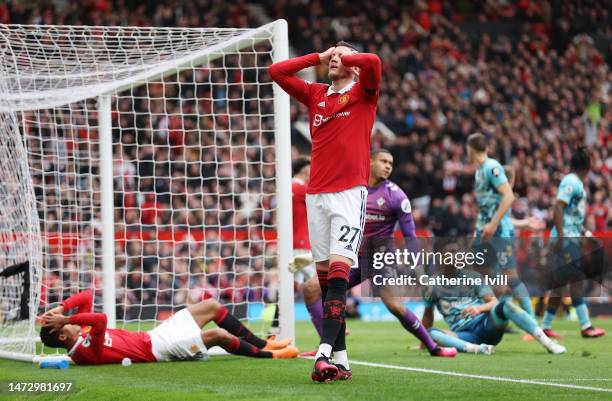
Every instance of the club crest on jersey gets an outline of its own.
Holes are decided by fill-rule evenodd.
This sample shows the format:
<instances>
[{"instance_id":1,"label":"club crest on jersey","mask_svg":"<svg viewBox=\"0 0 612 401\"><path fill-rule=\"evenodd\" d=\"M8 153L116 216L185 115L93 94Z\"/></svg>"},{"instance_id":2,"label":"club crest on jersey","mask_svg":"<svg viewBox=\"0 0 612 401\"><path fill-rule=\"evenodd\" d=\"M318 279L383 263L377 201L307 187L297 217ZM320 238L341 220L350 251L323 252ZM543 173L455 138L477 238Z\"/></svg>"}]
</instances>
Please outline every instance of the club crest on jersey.
<instances>
[{"instance_id":1,"label":"club crest on jersey","mask_svg":"<svg viewBox=\"0 0 612 401\"><path fill-rule=\"evenodd\" d=\"M385 199L381 197L379 198L378 198L376 202L379 207L382 207L384 205L385 201Z\"/></svg>"},{"instance_id":2,"label":"club crest on jersey","mask_svg":"<svg viewBox=\"0 0 612 401\"><path fill-rule=\"evenodd\" d=\"M340 105L346 104L349 100L349 96L348 94L344 94L340 96L338 100L338 104L342 104Z\"/></svg>"},{"instance_id":3,"label":"club crest on jersey","mask_svg":"<svg viewBox=\"0 0 612 401\"><path fill-rule=\"evenodd\" d=\"M500 170L496 167L495 166L492 170L493 175L496 177L498 177L500 174Z\"/></svg>"}]
</instances>

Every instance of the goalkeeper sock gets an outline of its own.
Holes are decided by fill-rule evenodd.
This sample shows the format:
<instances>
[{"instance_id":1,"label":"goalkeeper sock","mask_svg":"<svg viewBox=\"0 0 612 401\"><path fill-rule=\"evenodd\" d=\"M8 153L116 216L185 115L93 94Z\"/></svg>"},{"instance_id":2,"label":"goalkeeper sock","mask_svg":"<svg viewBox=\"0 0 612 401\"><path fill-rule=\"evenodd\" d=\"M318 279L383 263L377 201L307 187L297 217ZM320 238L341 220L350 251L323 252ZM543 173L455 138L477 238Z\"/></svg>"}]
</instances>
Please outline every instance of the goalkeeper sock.
<instances>
[{"instance_id":1,"label":"goalkeeper sock","mask_svg":"<svg viewBox=\"0 0 612 401\"><path fill-rule=\"evenodd\" d=\"M346 295L348 280L348 274L350 267L348 264L341 262L335 262L331 264L327 277L328 281L327 289L327 293L325 298L323 312L324 310L322 329L321 343L317 354L317 358L323 355L329 358L330 357L332 345L336 343L337 338L344 321L346 302Z\"/></svg>"},{"instance_id":2,"label":"goalkeeper sock","mask_svg":"<svg viewBox=\"0 0 612 401\"><path fill-rule=\"evenodd\" d=\"M235 336L240 338L260 349L266 346L266 341L256 336L235 317L231 315L225 306L221 305L214 318L213 319L217 325Z\"/></svg>"},{"instance_id":3,"label":"goalkeeper sock","mask_svg":"<svg viewBox=\"0 0 612 401\"><path fill-rule=\"evenodd\" d=\"M419 339L425 345L429 352L434 351L437 347L437 345L428 332L422 325L420 321L416 315L406 307L404 313L398 316L396 316L404 328L409 332Z\"/></svg>"},{"instance_id":4,"label":"goalkeeper sock","mask_svg":"<svg viewBox=\"0 0 612 401\"><path fill-rule=\"evenodd\" d=\"M229 344L223 345L221 347L231 354L247 356L257 358L272 358L273 356L272 352L262 350L250 343L242 339L233 336Z\"/></svg>"},{"instance_id":5,"label":"goalkeeper sock","mask_svg":"<svg viewBox=\"0 0 612 401\"><path fill-rule=\"evenodd\" d=\"M318 300L311 304L307 304L306 307L310 315L313 324L320 338L322 335L322 329L323 309L322 300Z\"/></svg>"},{"instance_id":6,"label":"goalkeeper sock","mask_svg":"<svg viewBox=\"0 0 612 401\"><path fill-rule=\"evenodd\" d=\"M586 304L585 303L584 298L580 297L575 297L577 298L572 297L572 303L575 309L580 324L581 330L587 329L592 326L589 316L589 312Z\"/></svg>"}]
</instances>

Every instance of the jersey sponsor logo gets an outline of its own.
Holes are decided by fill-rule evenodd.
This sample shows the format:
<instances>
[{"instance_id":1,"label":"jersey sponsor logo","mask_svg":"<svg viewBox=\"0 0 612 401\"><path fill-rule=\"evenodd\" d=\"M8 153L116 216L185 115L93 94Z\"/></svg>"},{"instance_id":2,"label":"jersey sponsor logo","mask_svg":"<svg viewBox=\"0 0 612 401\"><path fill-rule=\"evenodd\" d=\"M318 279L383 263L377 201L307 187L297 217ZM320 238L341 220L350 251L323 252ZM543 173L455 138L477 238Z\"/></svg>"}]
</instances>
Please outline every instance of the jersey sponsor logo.
<instances>
[{"instance_id":1,"label":"jersey sponsor logo","mask_svg":"<svg viewBox=\"0 0 612 401\"><path fill-rule=\"evenodd\" d=\"M385 199L381 197L379 197L376 202L379 207L382 207L384 204L385 203Z\"/></svg>"},{"instance_id":2,"label":"jersey sponsor logo","mask_svg":"<svg viewBox=\"0 0 612 401\"><path fill-rule=\"evenodd\" d=\"M350 97L349 96L348 94L342 94L338 99L338 104L342 105L347 103L348 102Z\"/></svg>"},{"instance_id":3,"label":"jersey sponsor logo","mask_svg":"<svg viewBox=\"0 0 612 401\"><path fill-rule=\"evenodd\" d=\"M369 222L376 221L385 221L386 219L387 218L383 215L375 214L366 214L365 219L367 221L371 221Z\"/></svg>"},{"instance_id":4,"label":"jersey sponsor logo","mask_svg":"<svg viewBox=\"0 0 612 401\"><path fill-rule=\"evenodd\" d=\"M328 117L324 117L324 116L319 114L315 114L314 117L313 126L316 127L320 126L321 124L325 123L331 119L341 117L346 117L350 116L351 111L344 111L346 112L342 112L336 113Z\"/></svg>"},{"instance_id":5,"label":"jersey sponsor logo","mask_svg":"<svg viewBox=\"0 0 612 401\"><path fill-rule=\"evenodd\" d=\"M318 102L317 106L323 108L325 108L325 101L323 101L319 103Z\"/></svg>"},{"instance_id":6,"label":"jersey sponsor logo","mask_svg":"<svg viewBox=\"0 0 612 401\"><path fill-rule=\"evenodd\" d=\"M404 199L401 203L401 210L405 213L410 213L411 211L411 205L409 199Z\"/></svg>"}]
</instances>

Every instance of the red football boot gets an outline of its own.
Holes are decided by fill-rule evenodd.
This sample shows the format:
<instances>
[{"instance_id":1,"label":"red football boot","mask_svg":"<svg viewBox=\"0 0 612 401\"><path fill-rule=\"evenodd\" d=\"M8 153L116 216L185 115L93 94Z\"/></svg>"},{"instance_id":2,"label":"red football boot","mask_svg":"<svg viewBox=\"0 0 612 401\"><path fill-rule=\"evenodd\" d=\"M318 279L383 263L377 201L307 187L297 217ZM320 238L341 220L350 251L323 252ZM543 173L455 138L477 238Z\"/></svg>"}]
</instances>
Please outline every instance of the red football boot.
<instances>
[{"instance_id":1,"label":"red football boot","mask_svg":"<svg viewBox=\"0 0 612 401\"><path fill-rule=\"evenodd\" d=\"M588 328L580 331L583 338L595 338L603 336L606 332L603 329L592 326Z\"/></svg>"},{"instance_id":2,"label":"red football boot","mask_svg":"<svg viewBox=\"0 0 612 401\"><path fill-rule=\"evenodd\" d=\"M350 369L346 369L343 365L339 364L334 364L338 369L338 373L335 378L334 380L339 381L348 381L352 379L352 372Z\"/></svg>"},{"instance_id":3,"label":"red football boot","mask_svg":"<svg viewBox=\"0 0 612 401\"><path fill-rule=\"evenodd\" d=\"M436 357L449 357L451 358L456 356L457 352L456 348L448 347L436 347L430 354L431 356Z\"/></svg>"},{"instance_id":4,"label":"red football boot","mask_svg":"<svg viewBox=\"0 0 612 401\"><path fill-rule=\"evenodd\" d=\"M549 329L543 329L544 334L546 334L546 336L552 339L561 339L562 337L561 335L552 330L553 329L547 328Z\"/></svg>"},{"instance_id":5,"label":"red football boot","mask_svg":"<svg viewBox=\"0 0 612 401\"><path fill-rule=\"evenodd\" d=\"M311 374L311 379L316 382L326 382L335 380L335 379L338 374L339 370L334 364L330 363L329 359L324 356L320 356L316 361L313 370Z\"/></svg>"}]
</instances>

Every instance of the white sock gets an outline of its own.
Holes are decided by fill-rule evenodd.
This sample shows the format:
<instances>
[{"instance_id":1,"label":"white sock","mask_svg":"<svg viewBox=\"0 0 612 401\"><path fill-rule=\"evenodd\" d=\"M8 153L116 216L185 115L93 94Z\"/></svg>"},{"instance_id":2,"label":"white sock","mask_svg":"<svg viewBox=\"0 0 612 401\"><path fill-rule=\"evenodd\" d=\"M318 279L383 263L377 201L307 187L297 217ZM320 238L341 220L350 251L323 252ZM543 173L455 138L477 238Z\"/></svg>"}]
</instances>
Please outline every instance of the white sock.
<instances>
[{"instance_id":1,"label":"white sock","mask_svg":"<svg viewBox=\"0 0 612 401\"><path fill-rule=\"evenodd\" d=\"M316 354L315 359L315 360L322 356L324 356L328 358L330 358L332 350L332 345L324 343L321 343Z\"/></svg>"},{"instance_id":2,"label":"white sock","mask_svg":"<svg viewBox=\"0 0 612 401\"><path fill-rule=\"evenodd\" d=\"M342 350L344 351L334 351L334 363L339 364L346 368L346 369L350 369L349 364L347 350Z\"/></svg>"},{"instance_id":3,"label":"white sock","mask_svg":"<svg viewBox=\"0 0 612 401\"><path fill-rule=\"evenodd\" d=\"M466 342L464 351L468 353L478 353L480 350L480 346L476 344L468 343Z\"/></svg>"}]
</instances>

